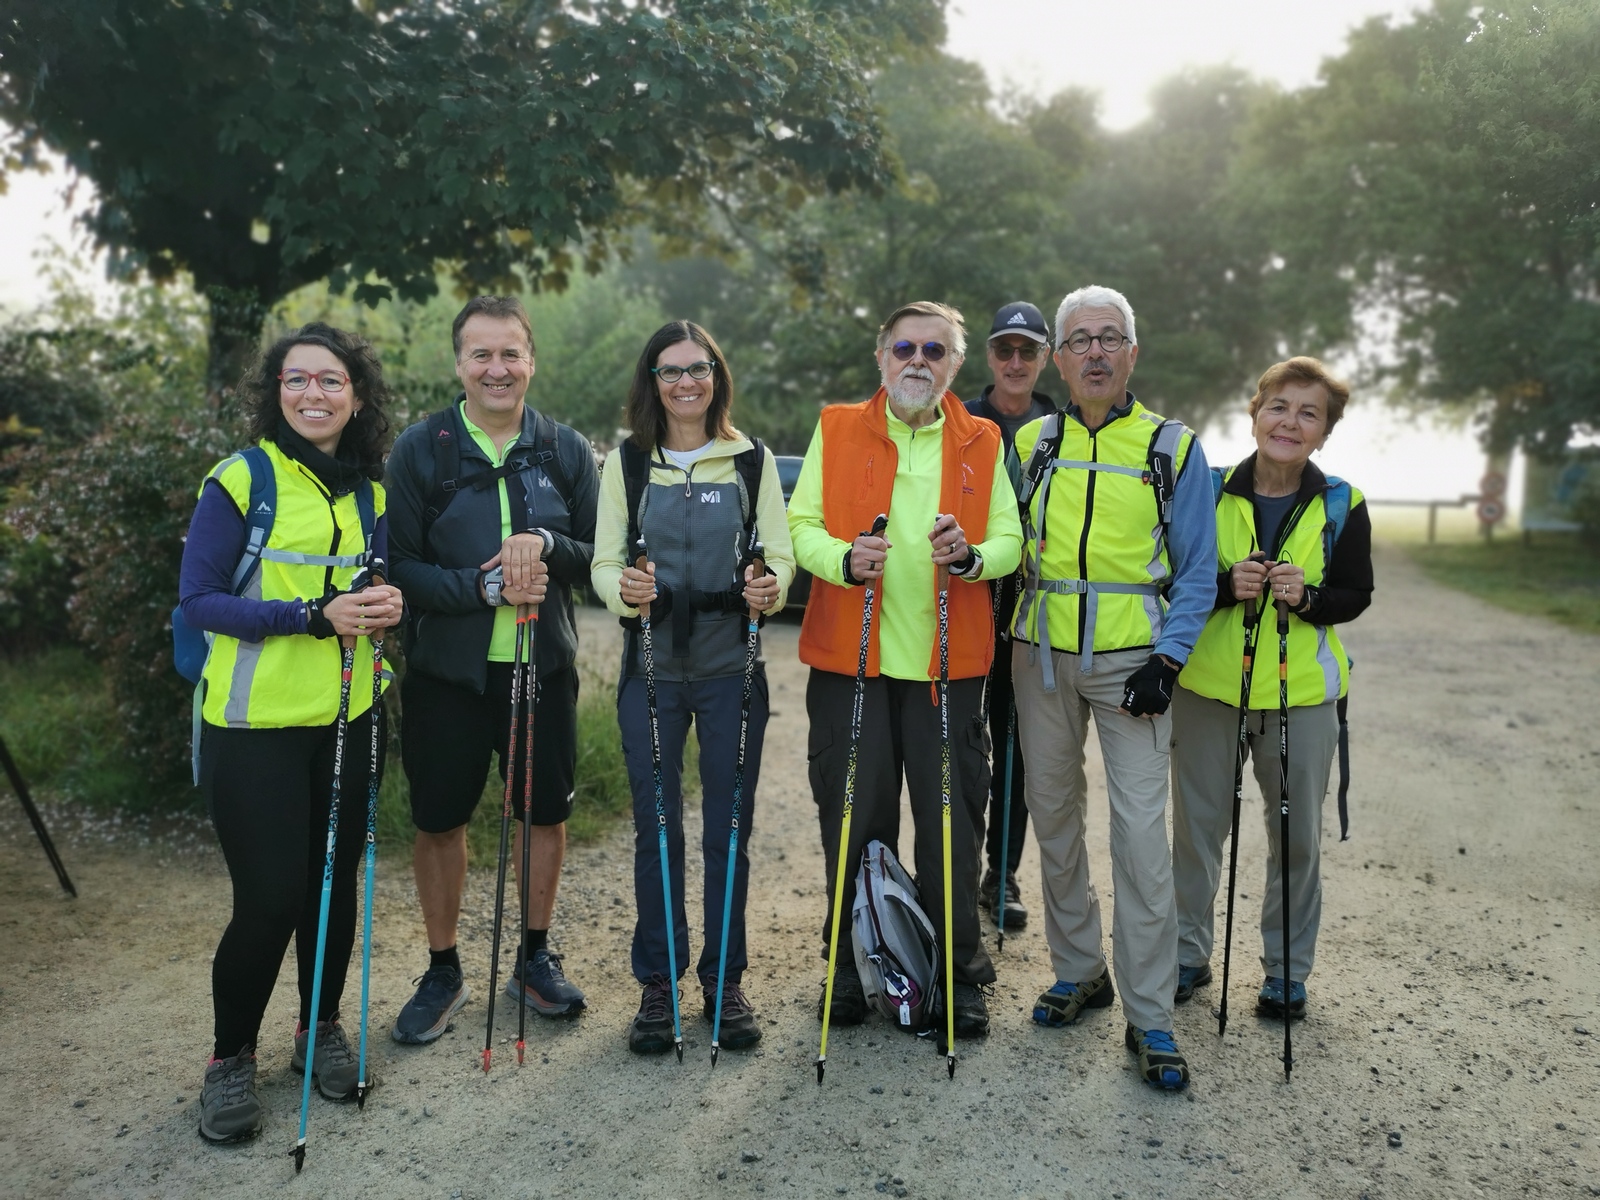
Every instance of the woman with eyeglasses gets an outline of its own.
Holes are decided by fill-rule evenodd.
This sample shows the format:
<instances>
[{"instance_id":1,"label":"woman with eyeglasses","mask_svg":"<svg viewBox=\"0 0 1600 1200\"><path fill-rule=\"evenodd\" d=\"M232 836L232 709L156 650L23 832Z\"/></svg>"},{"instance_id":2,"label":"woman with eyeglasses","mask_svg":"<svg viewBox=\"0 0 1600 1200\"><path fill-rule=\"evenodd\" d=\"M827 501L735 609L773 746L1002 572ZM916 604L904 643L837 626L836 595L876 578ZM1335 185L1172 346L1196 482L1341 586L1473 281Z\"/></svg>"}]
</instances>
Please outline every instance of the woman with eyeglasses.
<instances>
[{"instance_id":1,"label":"woman with eyeglasses","mask_svg":"<svg viewBox=\"0 0 1600 1200\"><path fill-rule=\"evenodd\" d=\"M355 1096L359 1064L340 1022L340 1003L355 937L355 879L363 848L374 720L383 746L382 709L372 710L370 677L358 670L350 690L332 892L318 1012L310 1012L341 687L341 639L356 642L356 663L372 662L369 640L402 619L399 590L380 581L388 538L381 474L388 441L387 389L373 348L357 335L311 323L276 341L247 375L238 395L255 446L225 459L204 479L184 549L180 585L182 618L210 640L201 686L200 785L233 881L233 910L212 962L214 1045L202 1088L200 1134L224 1143L254 1136L262 1127L254 1055L261 1024L291 935L296 941L300 1006L291 1066L303 1072L309 1031L315 1028L314 1081L322 1095L338 1102Z\"/></svg>"},{"instance_id":2,"label":"woman with eyeglasses","mask_svg":"<svg viewBox=\"0 0 1600 1200\"><path fill-rule=\"evenodd\" d=\"M796 569L773 453L732 426L733 383L727 362L709 333L691 321L674 321L653 333L638 361L623 415L631 437L608 456L602 474L592 571L594 590L627 628L618 695L618 717L634 805L636 921L632 950L632 969L643 990L639 1009L628 1029L629 1048L639 1054L662 1053L674 1047L673 1002L678 983L669 968L669 925L679 975L689 966L680 777L691 718L697 730L704 825L703 943L696 969L706 1022L715 1017L736 771L743 737L743 774L720 1025L720 1046L743 1050L758 1044L762 1033L740 983L747 964L744 916L749 842L768 706L765 672L759 661L746 682L749 613L764 615L778 611ZM666 815L673 913L664 906L651 738L659 737L662 797ZM639 606L650 614L657 729L650 728ZM742 699L749 686L749 725L741 732ZM640 562L641 539L649 554Z\"/></svg>"}]
</instances>

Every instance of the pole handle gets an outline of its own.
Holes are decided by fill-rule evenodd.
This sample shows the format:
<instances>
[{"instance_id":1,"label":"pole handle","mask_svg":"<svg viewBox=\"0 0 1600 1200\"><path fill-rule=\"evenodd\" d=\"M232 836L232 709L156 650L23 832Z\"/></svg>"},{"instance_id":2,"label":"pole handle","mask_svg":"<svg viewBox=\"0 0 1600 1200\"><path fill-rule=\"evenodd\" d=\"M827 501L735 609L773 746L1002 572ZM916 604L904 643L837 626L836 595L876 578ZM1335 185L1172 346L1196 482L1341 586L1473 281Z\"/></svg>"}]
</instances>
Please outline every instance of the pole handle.
<instances>
[{"instance_id":1,"label":"pole handle","mask_svg":"<svg viewBox=\"0 0 1600 1200\"><path fill-rule=\"evenodd\" d=\"M635 559L633 565L639 572L647 572L648 566L648 551L644 538L640 537L635 545ZM637 606L642 618L648 619L650 615L650 602L646 601Z\"/></svg>"}]
</instances>

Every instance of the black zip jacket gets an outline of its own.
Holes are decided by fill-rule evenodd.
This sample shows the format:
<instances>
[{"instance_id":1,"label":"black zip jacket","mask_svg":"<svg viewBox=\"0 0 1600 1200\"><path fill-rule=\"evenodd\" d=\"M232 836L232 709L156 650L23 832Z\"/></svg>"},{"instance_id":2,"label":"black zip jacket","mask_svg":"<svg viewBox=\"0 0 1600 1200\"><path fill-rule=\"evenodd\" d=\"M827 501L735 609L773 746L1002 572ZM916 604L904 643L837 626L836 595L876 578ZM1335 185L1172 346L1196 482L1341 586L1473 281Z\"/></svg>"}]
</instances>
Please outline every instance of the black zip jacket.
<instances>
[{"instance_id":1,"label":"black zip jacket","mask_svg":"<svg viewBox=\"0 0 1600 1200\"><path fill-rule=\"evenodd\" d=\"M410 615L406 648L408 667L483 693L495 611L483 601L479 588L480 565L496 555L502 544L498 486L460 488L424 538L425 512L436 482L436 463L423 420L407 428L394 443L386 473L391 578L404 595ZM556 422L556 451L564 481L550 479L536 465L507 478L514 531L543 527L553 536L546 557L551 583L538 620L537 667L542 675L569 667L575 662L577 644L570 589L589 580L600 481L589 441L577 431ZM461 479L465 480L493 466L457 419ZM537 452L534 409L525 407L517 445ZM527 497L527 510L519 513L519 494ZM563 502L560 487L571 493Z\"/></svg>"},{"instance_id":2,"label":"black zip jacket","mask_svg":"<svg viewBox=\"0 0 1600 1200\"><path fill-rule=\"evenodd\" d=\"M1365 502L1351 507L1342 532L1335 543L1332 560L1328 563L1323 586L1307 585L1309 605L1295 614L1312 625L1331 625L1352 621L1369 607L1374 584L1371 556L1371 525ZM1240 463L1222 489L1225 493L1244 497L1254 505L1253 473L1256 457L1254 452ZM1291 516L1326 487L1327 477L1314 462L1306 461ZM1239 603L1232 590L1231 570L1218 572L1217 609Z\"/></svg>"}]
</instances>

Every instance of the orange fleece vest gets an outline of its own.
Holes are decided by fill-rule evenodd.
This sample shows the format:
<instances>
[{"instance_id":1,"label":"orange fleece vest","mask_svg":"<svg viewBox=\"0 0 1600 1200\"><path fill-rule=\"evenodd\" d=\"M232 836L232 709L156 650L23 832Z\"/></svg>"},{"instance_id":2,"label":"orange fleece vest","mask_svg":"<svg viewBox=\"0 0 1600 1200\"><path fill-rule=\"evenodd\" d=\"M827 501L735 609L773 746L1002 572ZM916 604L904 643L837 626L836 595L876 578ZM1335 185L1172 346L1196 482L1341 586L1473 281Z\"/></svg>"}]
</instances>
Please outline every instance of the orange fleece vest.
<instances>
[{"instance_id":1,"label":"orange fleece vest","mask_svg":"<svg viewBox=\"0 0 1600 1200\"><path fill-rule=\"evenodd\" d=\"M829 406L822 411L824 523L829 535L849 542L870 527L877 514L889 512L898 462L897 448L887 432L886 393L882 388L867 402ZM955 394L946 392L941 402L944 417L940 511L954 514L971 544L985 540L1000 432L996 425L971 416ZM865 587L844 587L815 578L806 607L799 644L800 661L815 668L853 676L857 670ZM992 661L994 637L990 587L957 581L949 589L949 676L956 679L987 676ZM879 588L869 646L867 675L879 675L879 614L889 598ZM930 629L930 677L938 677L937 629Z\"/></svg>"}]
</instances>

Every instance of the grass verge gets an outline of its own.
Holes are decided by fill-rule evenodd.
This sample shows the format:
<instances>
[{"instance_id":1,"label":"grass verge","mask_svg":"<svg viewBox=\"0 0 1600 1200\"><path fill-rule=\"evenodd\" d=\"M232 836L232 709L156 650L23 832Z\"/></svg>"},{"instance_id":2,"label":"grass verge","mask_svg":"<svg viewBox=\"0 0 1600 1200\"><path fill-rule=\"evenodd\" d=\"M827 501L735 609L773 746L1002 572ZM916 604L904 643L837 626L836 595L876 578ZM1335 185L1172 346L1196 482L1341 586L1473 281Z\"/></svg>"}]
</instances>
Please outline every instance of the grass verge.
<instances>
[{"instance_id":1,"label":"grass verge","mask_svg":"<svg viewBox=\"0 0 1600 1200\"><path fill-rule=\"evenodd\" d=\"M1412 546L1409 551L1425 572L1436 581L1467 592L1510 611L1544 616L1586 633L1600 633L1600 557L1573 535L1543 534L1529 546L1517 539L1507 538L1488 543L1481 542Z\"/></svg>"}]
</instances>

